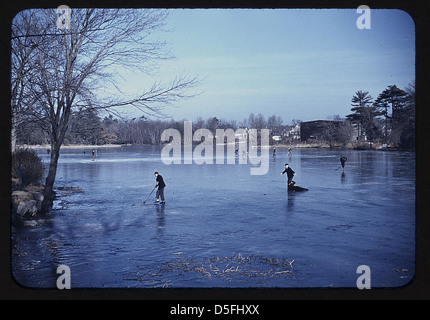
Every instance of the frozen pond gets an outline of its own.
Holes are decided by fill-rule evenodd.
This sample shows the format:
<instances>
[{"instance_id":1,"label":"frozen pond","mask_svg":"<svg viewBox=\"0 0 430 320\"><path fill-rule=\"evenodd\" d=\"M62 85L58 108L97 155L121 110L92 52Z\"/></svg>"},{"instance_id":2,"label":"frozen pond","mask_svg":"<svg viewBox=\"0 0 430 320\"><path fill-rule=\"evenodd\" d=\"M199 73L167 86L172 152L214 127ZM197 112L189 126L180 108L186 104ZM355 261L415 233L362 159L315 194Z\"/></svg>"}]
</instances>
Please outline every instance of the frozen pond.
<instances>
[{"instance_id":1,"label":"frozen pond","mask_svg":"<svg viewBox=\"0 0 430 320\"><path fill-rule=\"evenodd\" d=\"M358 265L370 266L372 287L396 287L406 285L414 277L415 245L415 154L406 152L361 151L336 151L313 149L295 149L291 157L281 148L274 159L271 154L269 172L261 176L250 176L250 164L220 165L164 165L160 159L161 147L124 147L120 148L99 148L97 160L91 161L91 149L63 149L59 163L56 187L72 187L80 189L58 191L60 197L51 213L38 222L38 226L14 229L12 243L12 261L15 280L26 287L56 287L58 265L70 266L72 288L217 287L356 287ZM154 171L159 171L167 184L165 205L132 206L145 200L155 185ZM297 185L311 190L301 193L286 193L286 175L280 175L287 161L295 172ZM344 175L338 167L341 154L348 158ZM39 153L46 164L50 162L44 150Z\"/></svg>"}]
</instances>

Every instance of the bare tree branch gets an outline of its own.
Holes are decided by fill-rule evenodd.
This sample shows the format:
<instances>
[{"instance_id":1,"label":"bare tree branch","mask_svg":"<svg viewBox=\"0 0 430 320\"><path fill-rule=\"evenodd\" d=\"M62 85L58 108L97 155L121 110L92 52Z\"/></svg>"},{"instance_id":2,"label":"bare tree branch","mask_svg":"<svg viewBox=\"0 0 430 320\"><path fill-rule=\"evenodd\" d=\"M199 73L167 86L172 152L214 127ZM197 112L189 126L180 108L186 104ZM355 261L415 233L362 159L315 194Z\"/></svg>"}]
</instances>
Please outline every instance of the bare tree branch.
<instances>
[{"instance_id":1,"label":"bare tree branch","mask_svg":"<svg viewBox=\"0 0 430 320\"><path fill-rule=\"evenodd\" d=\"M13 72L12 81L12 105L14 119L39 121L50 136L51 144L51 161L45 188L45 196L52 194L59 152L69 125L71 114L76 110L92 109L97 110L105 110L119 115L122 107L132 107L147 115L165 116L162 110L167 106L172 106L178 100L191 98L196 95L187 93L188 89L195 88L199 83L198 79L179 76L166 85L156 81L153 86L132 98L125 98L116 83L118 71L129 69L149 74L158 68L158 63L163 60L172 59L172 55L165 50L165 43L151 38L153 33L164 29L167 16L167 10L103 9L72 9L70 30L60 30L56 25L57 16L55 10L27 10L18 15L13 22L12 29ZM111 84L119 90L114 98L101 97L100 92L107 84Z\"/></svg>"}]
</instances>

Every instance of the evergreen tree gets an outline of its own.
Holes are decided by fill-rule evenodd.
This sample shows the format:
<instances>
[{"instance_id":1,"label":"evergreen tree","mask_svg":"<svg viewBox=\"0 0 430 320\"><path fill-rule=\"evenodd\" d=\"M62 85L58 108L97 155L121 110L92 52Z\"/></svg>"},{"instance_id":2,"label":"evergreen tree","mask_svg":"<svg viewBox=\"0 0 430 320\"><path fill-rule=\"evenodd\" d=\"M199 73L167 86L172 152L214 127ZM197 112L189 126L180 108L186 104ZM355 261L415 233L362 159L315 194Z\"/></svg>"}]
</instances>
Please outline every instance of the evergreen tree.
<instances>
[{"instance_id":1,"label":"evergreen tree","mask_svg":"<svg viewBox=\"0 0 430 320\"><path fill-rule=\"evenodd\" d=\"M404 100L405 104L403 111L404 115L404 119L403 128L400 139L400 146L405 149L415 149L415 83L411 83L406 89L407 95Z\"/></svg>"},{"instance_id":2,"label":"evergreen tree","mask_svg":"<svg viewBox=\"0 0 430 320\"><path fill-rule=\"evenodd\" d=\"M102 127L101 120L97 114L96 110L92 109L83 109L76 112L72 115L70 122L70 126L66 136L66 138L70 144L90 144L94 145L99 143L99 139L101 138Z\"/></svg>"},{"instance_id":3,"label":"evergreen tree","mask_svg":"<svg viewBox=\"0 0 430 320\"><path fill-rule=\"evenodd\" d=\"M347 119L354 123L358 126L358 134L359 138L367 137L372 142L378 135L378 122L377 117L381 115L377 107L373 103L373 99L369 94L369 92L359 91L352 97L351 104L353 113L346 116Z\"/></svg>"},{"instance_id":4,"label":"evergreen tree","mask_svg":"<svg viewBox=\"0 0 430 320\"><path fill-rule=\"evenodd\" d=\"M407 94L404 90L400 89L395 85L390 85L380 94L375 102L375 105L377 108L385 118L385 140L387 143L388 137L388 130L395 131L401 131L402 123L405 119L405 98ZM391 107L391 114L388 112Z\"/></svg>"}]
</instances>

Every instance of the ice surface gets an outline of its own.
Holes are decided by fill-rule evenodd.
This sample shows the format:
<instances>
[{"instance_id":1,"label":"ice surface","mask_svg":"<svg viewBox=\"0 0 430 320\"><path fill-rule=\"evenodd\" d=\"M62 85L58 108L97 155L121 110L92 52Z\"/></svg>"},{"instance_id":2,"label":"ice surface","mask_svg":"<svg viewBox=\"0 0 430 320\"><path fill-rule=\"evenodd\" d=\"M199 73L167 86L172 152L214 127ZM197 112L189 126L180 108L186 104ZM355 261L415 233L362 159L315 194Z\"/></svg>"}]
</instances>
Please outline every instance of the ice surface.
<instances>
[{"instance_id":1,"label":"ice surface","mask_svg":"<svg viewBox=\"0 0 430 320\"><path fill-rule=\"evenodd\" d=\"M415 154L406 152L361 151L336 151L313 149L294 149L290 158L286 150L278 149L276 158L271 155L268 175L250 176L251 164L217 165L164 165L160 158L161 147L98 148L96 161L92 161L90 151L63 149L59 162L56 187L66 186L77 187L84 191L59 198L60 204L37 227L18 229L13 233L13 272L18 282L28 287L55 287L57 266L66 263L72 270L72 287L285 287L355 287L358 276L357 266L368 265L372 272L372 287L395 287L404 285L411 281L414 273L415 245ZM155 170L163 176L167 185L165 190L166 204L154 206L131 206L145 200L155 185ZM296 185L310 189L302 193L286 192L286 175L280 176L286 162L296 171ZM348 158L343 174L339 159L342 154ZM44 164L49 165L48 155L41 152ZM290 267L278 261L294 261ZM149 201L155 201L155 191Z\"/></svg>"}]
</instances>

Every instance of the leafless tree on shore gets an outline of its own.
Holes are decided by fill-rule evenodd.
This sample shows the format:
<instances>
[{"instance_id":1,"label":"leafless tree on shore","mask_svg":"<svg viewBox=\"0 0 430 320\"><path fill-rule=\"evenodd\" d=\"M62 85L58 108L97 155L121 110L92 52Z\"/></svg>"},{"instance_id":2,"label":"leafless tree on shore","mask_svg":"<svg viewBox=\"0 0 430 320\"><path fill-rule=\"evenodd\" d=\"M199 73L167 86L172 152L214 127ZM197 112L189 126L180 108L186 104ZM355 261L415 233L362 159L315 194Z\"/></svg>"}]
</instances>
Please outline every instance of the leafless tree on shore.
<instances>
[{"instance_id":1,"label":"leafless tree on shore","mask_svg":"<svg viewBox=\"0 0 430 320\"><path fill-rule=\"evenodd\" d=\"M168 14L165 10L107 9L71 9L70 24L65 28L59 28L57 24L59 17L56 9L23 11L14 19L12 27L13 74L12 81L12 107L14 119L25 119L25 121L36 121L50 136L51 156L49 169L45 184L44 194L45 198L44 205L47 209L52 203L54 194L53 187L55 181L60 150L68 129L72 112L85 109L106 110L117 115L121 115L121 107L133 106L144 114L161 114L165 105L172 105L175 101L192 97L186 90L197 86L199 82L197 78L181 76L168 83L157 82L148 88L144 88L133 97L127 97L116 84L120 73L124 69L133 70L148 75L156 71L159 61L173 58L165 49L165 43L154 39L153 33L163 29ZM110 86L118 89L113 93L104 89Z\"/></svg>"}]
</instances>

